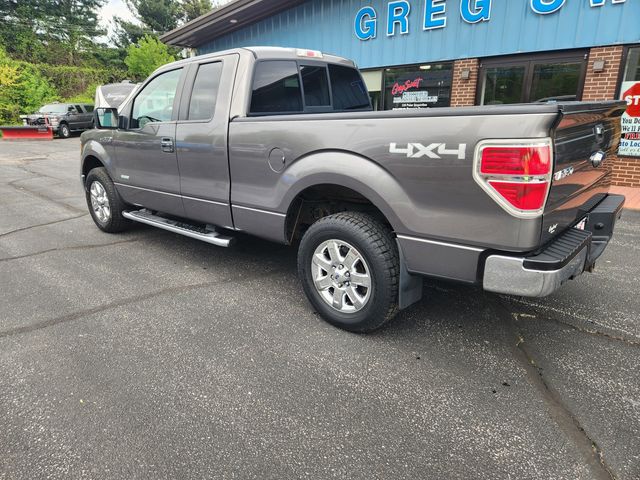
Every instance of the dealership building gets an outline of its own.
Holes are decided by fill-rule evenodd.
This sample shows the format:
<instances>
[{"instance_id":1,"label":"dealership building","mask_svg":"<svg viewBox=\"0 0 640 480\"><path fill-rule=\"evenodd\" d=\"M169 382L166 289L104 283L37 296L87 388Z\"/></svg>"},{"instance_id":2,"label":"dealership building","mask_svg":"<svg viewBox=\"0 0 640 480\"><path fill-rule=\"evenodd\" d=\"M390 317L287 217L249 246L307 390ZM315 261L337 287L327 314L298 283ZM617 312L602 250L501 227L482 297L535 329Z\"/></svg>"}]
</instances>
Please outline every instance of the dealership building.
<instances>
[{"instance_id":1,"label":"dealership building","mask_svg":"<svg viewBox=\"0 0 640 480\"><path fill-rule=\"evenodd\" d=\"M617 157L612 160L615 185L640 187L640 0L410 0L394 1L372 0L234 0L163 36L161 40L171 45L190 48L199 54L252 45L296 47L344 56L355 61L361 70L375 109L433 108L564 100L587 101L625 99L630 106L622 120L623 139Z\"/></svg>"}]
</instances>

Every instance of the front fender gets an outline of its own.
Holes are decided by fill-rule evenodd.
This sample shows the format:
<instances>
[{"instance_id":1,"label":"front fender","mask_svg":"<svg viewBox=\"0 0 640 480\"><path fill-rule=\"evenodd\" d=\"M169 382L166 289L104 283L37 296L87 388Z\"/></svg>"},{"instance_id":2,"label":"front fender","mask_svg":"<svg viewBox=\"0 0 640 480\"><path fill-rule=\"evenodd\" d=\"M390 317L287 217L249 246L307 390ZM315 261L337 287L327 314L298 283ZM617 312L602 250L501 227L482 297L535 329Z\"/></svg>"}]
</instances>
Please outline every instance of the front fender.
<instances>
[{"instance_id":1,"label":"front fender","mask_svg":"<svg viewBox=\"0 0 640 480\"><path fill-rule=\"evenodd\" d=\"M113 172L115 167L114 162L113 153L111 148L106 148L104 144L109 145L111 141L108 137L111 135L100 135L99 139L93 138L98 130L92 130L82 134L81 159L80 172L83 177L87 171L86 167L88 163L97 160L106 168L110 176L114 179Z\"/></svg>"}]
</instances>

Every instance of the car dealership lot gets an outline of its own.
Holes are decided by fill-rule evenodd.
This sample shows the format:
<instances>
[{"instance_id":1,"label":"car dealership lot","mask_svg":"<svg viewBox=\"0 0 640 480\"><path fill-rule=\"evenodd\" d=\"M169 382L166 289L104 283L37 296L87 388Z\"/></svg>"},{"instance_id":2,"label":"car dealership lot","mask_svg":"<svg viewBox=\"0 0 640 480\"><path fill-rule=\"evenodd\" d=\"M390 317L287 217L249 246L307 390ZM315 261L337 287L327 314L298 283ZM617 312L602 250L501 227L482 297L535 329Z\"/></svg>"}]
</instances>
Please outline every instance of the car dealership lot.
<instances>
[{"instance_id":1,"label":"car dealership lot","mask_svg":"<svg viewBox=\"0 0 640 480\"><path fill-rule=\"evenodd\" d=\"M581 277L547 299L520 299L487 294L476 288L426 281L424 301L399 315L390 327L366 337L336 330L314 315L297 280L294 249L243 236L235 247L226 250L139 224L120 236L101 233L89 218L78 176L79 139L45 142L0 143L0 460L0 478L612 478L640 478L640 213L626 212L595 274Z\"/></svg>"}]
</instances>

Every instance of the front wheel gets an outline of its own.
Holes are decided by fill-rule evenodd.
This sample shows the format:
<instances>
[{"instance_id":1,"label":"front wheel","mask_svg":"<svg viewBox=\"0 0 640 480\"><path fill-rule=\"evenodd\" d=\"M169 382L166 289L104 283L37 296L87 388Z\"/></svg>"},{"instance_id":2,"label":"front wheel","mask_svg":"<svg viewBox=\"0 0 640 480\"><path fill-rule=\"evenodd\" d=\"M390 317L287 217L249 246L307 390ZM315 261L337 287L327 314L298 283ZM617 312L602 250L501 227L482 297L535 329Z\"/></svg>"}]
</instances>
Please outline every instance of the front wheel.
<instances>
[{"instance_id":1,"label":"front wheel","mask_svg":"<svg viewBox=\"0 0 640 480\"><path fill-rule=\"evenodd\" d=\"M60 138L69 138L71 134L69 126L65 123L61 123L59 127L58 134Z\"/></svg>"},{"instance_id":2,"label":"front wheel","mask_svg":"<svg viewBox=\"0 0 640 480\"><path fill-rule=\"evenodd\" d=\"M89 210L95 224L102 230L108 233L113 233L120 232L126 229L130 222L121 215L125 209L126 205L119 196L112 181L104 167L99 167L91 170L87 176L86 183L86 199Z\"/></svg>"},{"instance_id":3,"label":"front wheel","mask_svg":"<svg viewBox=\"0 0 640 480\"><path fill-rule=\"evenodd\" d=\"M371 215L358 212L345 212L323 218L312 225L303 236L298 253L298 272L308 299L325 320L340 328L355 332L370 332L382 326L396 315L398 307L399 260L397 246L390 229Z\"/></svg>"}]
</instances>

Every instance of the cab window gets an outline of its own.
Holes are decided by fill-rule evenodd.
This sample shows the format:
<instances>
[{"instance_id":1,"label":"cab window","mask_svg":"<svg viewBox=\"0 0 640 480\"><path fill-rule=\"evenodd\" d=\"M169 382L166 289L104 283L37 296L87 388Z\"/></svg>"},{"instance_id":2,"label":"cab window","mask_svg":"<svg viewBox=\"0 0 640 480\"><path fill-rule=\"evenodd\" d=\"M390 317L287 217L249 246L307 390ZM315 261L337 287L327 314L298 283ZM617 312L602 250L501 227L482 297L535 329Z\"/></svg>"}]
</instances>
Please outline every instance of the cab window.
<instances>
[{"instance_id":1,"label":"cab window","mask_svg":"<svg viewBox=\"0 0 640 480\"><path fill-rule=\"evenodd\" d=\"M356 69L349 67L333 64L329 64L329 73L333 98L333 104L334 110L346 110L371 109L370 99L367 90L359 73Z\"/></svg>"},{"instance_id":2,"label":"cab window","mask_svg":"<svg viewBox=\"0 0 640 480\"><path fill-rule=\"evenodd\" d=\"M182 71L182 69L178 69L160 74L148 83L140 92L134 100L130 124L130 128L143 128L147 123L164 122L171 121L172 117L174 100Z\"/></svg>"},{"instance_id":3,"label":"cab window","mask_svg":"<svg viewBox=\"0 0 640 480\"><path fill-rule=\"evenodd\" d=\"M214 62L216 63L201 64L198 68L189 104L188 120L210 120L214 116L220 81L222 69L222 62Z\"/></svg>"},{"instance_id":4,"label":"cab window","mask_svg":"<svg viewBox=\"0 0 640 480\"><path fill-rule=\"evenodd\" d=\"M305 107L322 107L331 105L326 67L323 65L319 66L305 65L301 65L300 70L304 92Z\"/></svg>"},{"instance_id":5,"label":"cab window","mask_svg":"<svg viewBox=\"0 0 640 480\"><path fill-rule=\"evenodd\" d=\"M303 108L301 91L297 65L296 61L286 61L274 60L259 62L256 66L254 76L250 113L254 114L279 113L297 113L302 112Z\"/></svg>"}]
</instances>

